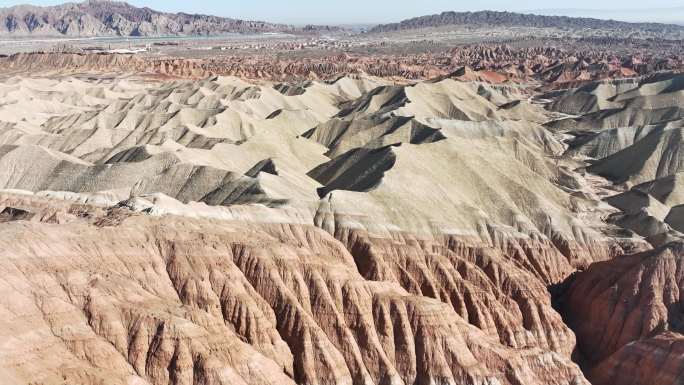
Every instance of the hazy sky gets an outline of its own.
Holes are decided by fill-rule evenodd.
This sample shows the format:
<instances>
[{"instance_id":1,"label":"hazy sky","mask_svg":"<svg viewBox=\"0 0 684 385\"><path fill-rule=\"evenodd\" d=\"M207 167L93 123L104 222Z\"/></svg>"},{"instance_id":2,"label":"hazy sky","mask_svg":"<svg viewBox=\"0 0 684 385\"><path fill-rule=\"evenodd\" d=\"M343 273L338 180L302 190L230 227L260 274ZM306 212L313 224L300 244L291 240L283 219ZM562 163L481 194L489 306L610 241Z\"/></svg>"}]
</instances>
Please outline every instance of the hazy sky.
<instances>
[{"instance_id":1,"label":"hazy sky","mask_svg":"<svg viewBox=\"0 0 684 385\"><path fill-rule=\"evenodd\" d=\"M607 9L622 10L644 8L659 8L680 7L684 5L682 0L649 0L648 2L635 0L574 0L570 2L557 0L483 0L465 1L443 0L129 0L128 2L137 6L147 6L154 9L164 11L213 14L221 16L291 23L368 23L396 21L406 18L450 10L463 11L488 9L497 10L520 11L573 8L578 9ZM52 5L64 2L57 0L0 0L0 7L26 3L37 5Z\"/></svg>"}]
</instances>

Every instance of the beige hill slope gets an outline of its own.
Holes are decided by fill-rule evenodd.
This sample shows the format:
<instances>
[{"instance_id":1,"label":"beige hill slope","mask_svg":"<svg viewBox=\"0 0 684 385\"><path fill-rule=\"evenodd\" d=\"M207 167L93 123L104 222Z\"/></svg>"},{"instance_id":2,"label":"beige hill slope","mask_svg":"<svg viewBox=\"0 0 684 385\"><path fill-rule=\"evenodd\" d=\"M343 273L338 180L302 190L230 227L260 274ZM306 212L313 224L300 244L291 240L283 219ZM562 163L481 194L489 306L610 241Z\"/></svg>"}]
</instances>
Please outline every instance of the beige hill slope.
<instances>
[{"instance_id":1,"label":"beige hill slope","mask_svg":"<svg viewBox=\"0 0 684 385\"><path fill-rule=\"evenodd\" d=\"M517 109L528 111L533 120L541 120L545 113L537 107L508 97L521 95L508 89L486 89L476 83L462 83L449 79L402 87L380 87L362 96L369 87L369 79L339 79L333 83L311 83L302 94L288 96L269 86L254 86L235 79L214 78L198 82L171 82L116 101L102 108L50 118L41 127L42 133L17 138L7 144L21 143L20 148L8 147L0 161L6 163L3 188L84 192L121 191L120 198L124 199L135 185L137 194L162 192L184 202L199 201L215 204L300 201L308 211L319 205L311 197L320 182L324 192L339 190L373 191L362 196L369 206L377 205L374 225L428 235L448 233L465 234L491 242L488 225L510 225L506 233L556 242L574 265L608 257L607 249L590 258L588 254L601 237L573 219L571 207L590 203L575 202L550 181L558 176L544 152L561 148L557 141L534 123L516 125ZM337 167L337 155L399 143L403 146L385 151L400 159L394 167L384 167L392 178L388 181L366 170L383 162L356 155L348 158L346 167ZM28 144L43 146L93 163L87 166L55 155L43 161L38 175L24 160L35 151ZM484 181L481 176L452 174L451 162L463 164L462 171L490 167L489 175L515 175L533 183L530 189L513 181L502 183L498 176ZM348 180L329 187L330 179L310 178L316 167L326 167L323 153L332 158L335 174L349 170ZM265 159L271 159L282 174L255 178L240 176ZM423 186L400 197L407 179L424 178ZM398 201L409 203L400 216L387 209L387 202ZM413 210L410 195L429 193ZM484 148L492 146L495 159L481 159ZM385 183L389 183L387 199L381 194ZM499 107L491 101L511 100ZM451 191L445 201L441 192ZM360 183L360 187L345 186L350 183ZM328 146L327 152L315 142ZM310 125L318 126L305 133Z\"/></svg>"},{"instance_id":2,"label":"beige hill slope","mask_svg":"<svg viewBox=\"0 0 684 385\"><path fill-rule=\"evenodd\" d=\"M680 75L660 74L641 79L595 83L561 94L548 105L549 109L561 112L584 112L583 116L553 121L547 125L554 130L560 130L572 135L566 155L591 158L587 170L632 189L608 199L609 203L622 211L621 215L613 215L610 220L647 238L652 244L661 245L677 239L682 239L681 208L674 208L682 203L677 185L684 161L682 154L682 130L684 126L680 113L683 105L684 77ZM577 106L592 100L588 95L597 100L598 104L580 111Z\"/></svg>"},{"instance_id":3,"label":"beige hill slope","mask_svg":"<svg viewBox=\"0 0 684 385\"><path fill-rule=\"evenodd\" d=\"M590 171L620 183L626 182L639 183L672 175L681 171L684 164L680 155L682 143L682 128L672 128L663 130L657 130L650 133L630 146L601 160L589 167Z\"/></svg>"},{"instance_id":4,"label":"beige hill slope","mask_svg":"<svg viewBox=\"0 0 684 385\"><path fill-rule=\"evenodd\" d=\"M621 151L652 134L656 136L662 135L666 131L684 127L684 120L675 120L670 122L660 124L643 126L638 125L602 130L596 133L592 132L585 132L577 133L576 137L570 144L569 154L575 155L586 156L599 159L607 157Z\"/></svg>"},{"instance_id":5,"label":"beige hill slope","mask_svg":"<svg viewBox=\"0 0 684 385\"><path fill-rule=\"evenodd\" d=\"M684 174L678 173L673 175L635 186L634 189L645 192L657 199L669 207L684 204Z\"/></svg>"}]
</instances>

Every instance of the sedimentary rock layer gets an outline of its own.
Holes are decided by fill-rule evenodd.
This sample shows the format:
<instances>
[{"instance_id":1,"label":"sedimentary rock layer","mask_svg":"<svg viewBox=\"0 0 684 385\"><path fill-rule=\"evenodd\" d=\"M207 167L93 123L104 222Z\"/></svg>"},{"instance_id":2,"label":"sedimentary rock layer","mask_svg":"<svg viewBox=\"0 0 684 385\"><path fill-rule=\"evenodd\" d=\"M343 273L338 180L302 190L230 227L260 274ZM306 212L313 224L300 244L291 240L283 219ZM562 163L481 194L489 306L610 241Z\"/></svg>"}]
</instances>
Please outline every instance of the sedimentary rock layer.
<instances>
[{"instance_id":1,"label":"sedimentary rock layer","mask_svg":"<svg viewBox=\"0 0 684 385\"><path fill-rule=\"evenodd\" d=\"M567 294L565 312L569 325L575 330L579 342L578 347L583 358L587 362L589 377L595 384L612 384L616 383L637 384L674 384L682 381L682 373L680 369L684 363L681 352L682 336L682 316L680 295L683 285L681 262L684 255L684 243L674 242L649 251L595 264L575 277Z\"/></svg>"},{"instance_id":2,"label":"sedimentary rock layer","mask_svg":"<svg viewBox=\"0 0 684 385\"><path fill-rule=\"evenodd\" d=\"M3 336L5 343L0 367L7 383L37 382L174 384L395 383L435 382L469 384L491 383L510 384L578 384L586 382L566 351L554 352L521 340L516 348L501 343L490 328L472 326L449 303L405 290L398 282L368 279L360 275L354 257L333 236L311 225L274 224L270 225L166 217L162 219L132 213L126 209L103 210L84 205L48 202L39 197L3 195L1 205L36 213L34 221L10 221L0 226L2 248ZM508 279L493 270L477 268L476 256L459 249L451 258L462 258L462 265L449 274L462 277L460 285L489 285L493 291L489 301L475 290L460 301L468 307L469 319L486 320L487 313L510 319L510 310L529 317L524 326L531 329L539 320L539 304L507 301L509 309L497 311L490 306L502 290L520 290L516 296L529 294L508 284L496 287ZM43 222L53 222L58 211L62 225L49 225ZM46 216L46 205L56 212ZM513 332L510 338L526 338Z\"/></svg>"}]
</instances>

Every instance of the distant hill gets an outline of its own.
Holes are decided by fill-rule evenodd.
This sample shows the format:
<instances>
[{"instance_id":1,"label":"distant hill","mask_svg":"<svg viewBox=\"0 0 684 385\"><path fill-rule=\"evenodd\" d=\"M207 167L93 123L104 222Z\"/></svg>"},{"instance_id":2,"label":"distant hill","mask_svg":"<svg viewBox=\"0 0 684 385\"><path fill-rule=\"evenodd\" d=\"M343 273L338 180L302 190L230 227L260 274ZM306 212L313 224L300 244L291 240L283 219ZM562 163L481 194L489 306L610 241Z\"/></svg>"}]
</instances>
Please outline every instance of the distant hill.
<instances>
[{"instance_id":1,"label":"distant hill","mask_svg":"<svg viewBox=\"0 0 684 385\"><path fill-rule=\"evenodd\" d=\"M140 8L121 2L92 0L81 3L68 3L60 5L43 7L23 5L0 9L0 36L20 37L25 36L64 36L75 37L120 36L206 35L236 32L242 33L277 32L291 32L299 30L289 25L275 24L258 21L249 21L212 16L181 13L167 13L156 11L146 7ZM309 30L315 29L309 26Z\"/></svg>"},{"instance_id":2,"label":"distant hill","mask_svg":"<svg viewBox=\"0 0 684 385\"><path fill-rule=\"evenodd\" d=\"M572 17L597 18L600 19L610 19L629 22L648 22L684 25L684 7L673 7L671 8L613 9L594 9L566 8L546 9L532 10L531 13L542 15L562 15Z\"/></svg>"},{"instance_id":3,"label":"distant hill","mask_svg":"<svg viewBox=\"0 0 684 385\"><path fill-rule=\"evenodd\" d=\"M388 32L423 28L456 25L485 26L514 26L548 28L565 28L582 29L586 28L610 30L639 30L658 33L678 33L684 31L684 27L678 25L651 23L631 23L613 20L560 16L547 16L507 12L487 11L480 11L476 12L445 12L438 14L418 17L405 20L395 23L379 25L373 28L370 32Z\"/></svg>"}]
</instances>

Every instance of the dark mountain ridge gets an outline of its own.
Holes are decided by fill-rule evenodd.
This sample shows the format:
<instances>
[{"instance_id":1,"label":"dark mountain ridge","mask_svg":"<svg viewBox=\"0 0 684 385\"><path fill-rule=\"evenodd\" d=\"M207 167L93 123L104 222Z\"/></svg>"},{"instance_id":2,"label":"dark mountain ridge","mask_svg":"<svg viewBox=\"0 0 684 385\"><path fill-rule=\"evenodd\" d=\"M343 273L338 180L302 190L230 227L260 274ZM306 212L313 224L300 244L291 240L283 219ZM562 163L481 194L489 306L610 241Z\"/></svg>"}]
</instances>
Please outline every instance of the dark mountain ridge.
<instances>
[{"instance_id":1,"label":"dark mountain ridge","mask_svg":"<svg viewBox=\"0 0 684 385\"><path fill-rule=\"evenodd\" d=\"M638 30L659 33L679 33L684 32L684 26L670 24L648 23L634 23L611 20L561 16L546 16L508 12L490 11L486 10L474 12L457 12L453 11L407 19L397 23L384 24L374 27L370 32L389 32L414 29L455 25L480 26L497 26L551 28L591 29L618 30L622 31L629 30Z\"/></svg>"},{"instance_id":2,"label":"dark mountain ridge","mask_svg":"<svg viewBox=\"0 0 684 385\"><path fill-rule=\"evenodd\" d=\"M230 33L296 32L305 30L288 25L268 23L261 21L250 21L206 15L179 13L169 13L161 12L145 7L139 8L124 2L93 0L80 3L67 3L55 6L42 7L27 5L21 5L8 8L0 8L0 36L22 37L27 36L57 36L80 37L111 36L186 36Z\"/></svg>"}]
</instances>

